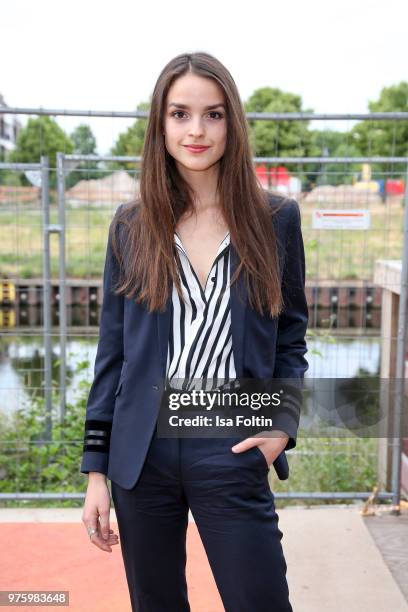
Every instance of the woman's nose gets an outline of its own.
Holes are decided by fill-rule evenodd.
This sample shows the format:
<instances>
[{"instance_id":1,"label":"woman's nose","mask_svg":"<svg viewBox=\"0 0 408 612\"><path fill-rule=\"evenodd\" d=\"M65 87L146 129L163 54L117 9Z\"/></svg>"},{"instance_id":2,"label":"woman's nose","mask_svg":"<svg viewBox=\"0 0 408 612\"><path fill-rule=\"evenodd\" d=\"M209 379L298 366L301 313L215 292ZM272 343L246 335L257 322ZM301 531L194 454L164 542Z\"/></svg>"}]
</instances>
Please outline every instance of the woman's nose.
<instances>
[{"instance_id":1,"label":"woman's nose","mask_svg":"<svg viewBox=\"0 0 408 612\"><path fill-rule=\"evenodd\" d=\"M192 120L190 127L190 132L189 130L190 135L197 137L203 133L203 128L201 120L202 119Z\"/></svg>"}]
</instances>

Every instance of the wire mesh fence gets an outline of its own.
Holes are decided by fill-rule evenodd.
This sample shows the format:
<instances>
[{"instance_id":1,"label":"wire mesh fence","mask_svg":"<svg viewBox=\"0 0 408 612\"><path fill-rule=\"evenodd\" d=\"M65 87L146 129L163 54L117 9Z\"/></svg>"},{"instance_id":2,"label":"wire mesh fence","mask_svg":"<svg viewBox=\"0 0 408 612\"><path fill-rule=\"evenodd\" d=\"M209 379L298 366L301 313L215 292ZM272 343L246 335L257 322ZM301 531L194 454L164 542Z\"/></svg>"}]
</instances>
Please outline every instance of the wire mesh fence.
<instances>
[{"instance_id":1,"label":"wire mesh fence","mask_svg":"<svg viewBox=\"0 0 408 612\"><path fill-rule=\"evenodd\" d=\"M139 190L140 156L73 153L67 145L49 154L43 125L37 136L44 144L40 159L0 162L1 268L0 352L3 366L0 372L0 502L5 504L33 498L47 502L57 497L68 504L83 499L85 480L79 469L87 394L92 376L98 336L99 311L102 301L102 274L109 223L118 204L133 199ZM383 289L374 282L376 264L381 260L399 260L403 257L407 158L401 138L401 126L407 126L408 113L375 113L359 115L327 115L247 113L258 181L266 188L294 197L300 204L306 260L306 289L309 307L308 354L309 368L306 378L340 378L381 377L381 361L384 357L384 335L381 328ZM389 438L338 438L300 437L296 448L288 454L292 477L284 483L269 477L277 499L294 504L298 499L355 500L367 498L378 484L377 499L397 499L396 464L383 466L381 446L391 447ZM349 132L337 135L336 155L330 154L331 130L311 133L310 121L335 121L359 121L357 132L364 143L358 152ZM360 226L325 226L319 215L350 214L357 211L364 217ZM147 113L92 113L72 110L73 116L124 118L136 118L142 134ZM7 108L7 114L68 115L67 111ZM405 329L387 339L395 353L397 341L405 342ZM398 430L399 441L395 453L401 453L402 431ZM378 132L383 129L382 148L378 143Z\"/></svg>"}]
</instances>

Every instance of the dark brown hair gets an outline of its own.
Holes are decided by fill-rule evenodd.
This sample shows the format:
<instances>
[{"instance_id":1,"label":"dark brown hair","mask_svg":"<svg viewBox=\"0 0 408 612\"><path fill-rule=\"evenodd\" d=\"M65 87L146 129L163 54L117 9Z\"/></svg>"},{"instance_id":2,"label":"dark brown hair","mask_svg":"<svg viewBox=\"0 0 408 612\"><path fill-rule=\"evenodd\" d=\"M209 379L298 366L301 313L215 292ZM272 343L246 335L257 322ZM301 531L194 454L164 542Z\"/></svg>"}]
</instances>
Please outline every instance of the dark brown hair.
<instances>
[{"instance_id":1,"label":"dark brown hair","mask_svg":"<svg viewBox=\"0 0 408 612\"><path fill-rule=\"evenodd\" d=\"M174 81L188 72L213 80L223 89L226 105L227 132L225 153L220 160L217 189L221 210L230 232L230 239L240 258L240 263L230 282L234 283L242 269L250 305L263 315L264 307L270 316L278 316L283 308L277 245L272 221L273 211L268 192L259 184L254 169L248 135L248 126L243 106L235 83L229 71L215 57L203 52L177 55L163 68L154 87L143 148L140 181L140 196L121 207L111 223L113 250L120 264L120 281L115 290L117 294L123 294L137 302L144 302L150 312L164 309L174 281L179 295L183 300L175 257L174 232L179 218L188 211L193 210L193 191L179 173L172 157L167 151L163 136L167 93ZM119 247L116 235L118 224L126 225L125 240ZM278 202L284 200L281 195L277 197Z\"/></svg>"}]
</instances>

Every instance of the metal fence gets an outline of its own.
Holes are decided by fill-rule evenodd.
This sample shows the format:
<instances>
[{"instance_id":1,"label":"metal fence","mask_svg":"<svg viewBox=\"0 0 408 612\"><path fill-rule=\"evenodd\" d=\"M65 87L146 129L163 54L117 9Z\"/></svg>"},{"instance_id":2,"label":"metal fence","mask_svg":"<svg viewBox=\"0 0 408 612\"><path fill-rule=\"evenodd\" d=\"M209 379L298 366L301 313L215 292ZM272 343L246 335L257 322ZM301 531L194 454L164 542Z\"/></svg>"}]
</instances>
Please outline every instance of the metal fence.
<instances>
[{"instance_id":1,"label":"metal fence","mask_svg":"<svg viewBox=\"0 0 408 612\"><path fill-rule=\"evenodd\" d=\"M56 168L51 168L47 157L42 156L40 164L0 163L0 170L40 172L41 178L41 213L42 236L41 243L42 265L42 301L43 307L41 332L44 352L43 367L39 368L45 408L45 421L44 438L36 441L46 446L53 443L53 409L57 400L59 420L63 424L66 408L67 382L67 341L72 333L67 317L67 280L70 276L67 264L67 235L74 223L66 218L76 209L70 205L65 186L66 177L75 164L96 162L101 163L111 162L139 164L141 157L82 155L68 155L58 152ZM373 243L378 245L378 235L383 235L382 254L402 259L401 287L396 344L396 378L399 382L394 418L392 442L391 490L376 490L375 497L380 500L392 500L394 507L398 506L400 498L402 436L402 420L404 408L404 377L407 317L406 307L408 270L408 171L406 173L404 203L384 205L383 215L379 215L379 228L365 231L372 232ZM318 285L331 280L332 288L344 281L335 276L345 251L341 235L335 244L316 239L317 232L310 227L310 207L301 193L299 199L302 212L302 228L307 255L306 270L312 270L307 282ZM343 174L346 168L356 164L369 163L392 168L383 174L393 176L393 165L402 164L408 169L408 158L399 156L329 157L324 155L315 157L254 157L254 164L274 164L295 165L299 170L309 166L318 167L313 172L319 177L329 177L325 167L340 167ZM257 113L247 113L248 120L285 121L324 120L367 120L408 121L408 113L372 113L368 114L328 115ZM53 337L52 312L53 290L51 241L54 233L58 238L58 277L57 281L59 360L58 400L53 399L52 371L53 367ZM291 482L286 489L276 492L275 497L285 499L303 499L348 500L367 499L372 493L372 489L346 492L336 490L318 491L289 490ZM364 237L363 248L360 244L355 261L350 251L350 268L365 282L370 280L378 253L371 253L370 241ZM6 108L0 109L3 113L146 118L147 112L115 113ZM84 493L26 492L13 491L0 493L0 500L25 499L83 499ZM51 223L50 172L56 172L57 222ZM301 441L289 455L289 461L296 465L296 458L304 460L318 451L303 451ZM370 304L366 300L364 325L360 327L360 337L373 338L373 329L368 325ZM316 300L310 310L310 328L318 330L319 306ZM328 252L337 264L334 275L321 261ZM96 320L93 325L86 327L86 337L97 339ZM332 300L328 309L330 323L336 318L336 300ZM79 463L82 450L82 438L76 441ZM330 342L336 335L336 329L331 325L328 329ZM92 209L86 201L80 209L85 215ZM367 193L366 208L375 208ZM9 335L8 328L2 327L0 338ZM336 443L327 451L320 454L335 453ZM308 345L319 337L317 333L309 338ZM358 244L351 241L348 245L351 252ZM105 219L102 242L107 236ZM13 282L19 281L19 274L13 274ZM17 221L20 209L18 205L15 211ZM91 284L100 288L100 280ZM340 204L348 203L346 195ZM356 259L364 259L356 266ZM23 331L17 328L19 335L23 336ZM343 334L342 340L351 339ZM97 262L102 271L101 261ZM76 229L80 227L75 220ZM335 371L341 371L340 365Z\"/></svg>"}]
</instances>

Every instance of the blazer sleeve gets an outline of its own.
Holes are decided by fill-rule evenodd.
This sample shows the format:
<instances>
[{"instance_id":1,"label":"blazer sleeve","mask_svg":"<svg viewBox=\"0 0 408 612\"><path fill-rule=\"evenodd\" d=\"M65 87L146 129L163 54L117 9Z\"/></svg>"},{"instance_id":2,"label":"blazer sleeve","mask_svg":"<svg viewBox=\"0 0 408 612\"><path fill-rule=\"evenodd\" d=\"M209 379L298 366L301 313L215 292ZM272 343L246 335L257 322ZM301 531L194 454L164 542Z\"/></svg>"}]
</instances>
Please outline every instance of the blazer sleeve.
<instances>
[{"instance_id":1,"label":"blazer sleeve","mask_svg":"<svg viewBox=\"0 0 408 612\"><path fill-rule=\"evenodd\" d=\"M284 391L279 409L274 420L274 428L280 429L290 436L284 451L296 447L297 430L300 418L300 410L302 398L302 380L309 365L304 356L308 350L305 339L308 322L308 307L305 292L305 257L303 240L301 228L301 218L299 205L296 200L291 200L290 204L284 264L282 279L282 290L284 302L283 310L278 319L275 365L273 378L292 379L283 385Z\"/></svg>"},{"instance_id":2,"label":"blazer sleeve","mask_svg":"<svg viewBox=\"0 0 408 612\"><path fill-rule=\"evenodd\" d=\"M87 401L84 432L82 461L80 471L86 474L92 471L107 474L108 466L109 448L115 399L115 392L119 381L124 358L123 343L124 297L113 294L112 283L116 279L119 269L119 265L112 248L112 221L109 228L103 276L103 296L99 330L99 337L94 368L94 376ZM116 211L116 215L123 205L122 203Z\"/></svg>"}]
</instances>

